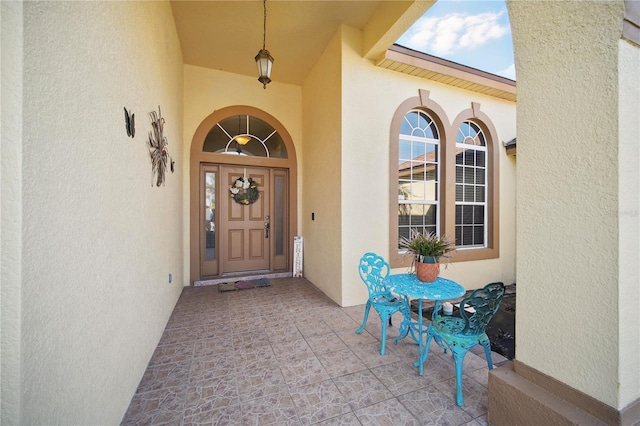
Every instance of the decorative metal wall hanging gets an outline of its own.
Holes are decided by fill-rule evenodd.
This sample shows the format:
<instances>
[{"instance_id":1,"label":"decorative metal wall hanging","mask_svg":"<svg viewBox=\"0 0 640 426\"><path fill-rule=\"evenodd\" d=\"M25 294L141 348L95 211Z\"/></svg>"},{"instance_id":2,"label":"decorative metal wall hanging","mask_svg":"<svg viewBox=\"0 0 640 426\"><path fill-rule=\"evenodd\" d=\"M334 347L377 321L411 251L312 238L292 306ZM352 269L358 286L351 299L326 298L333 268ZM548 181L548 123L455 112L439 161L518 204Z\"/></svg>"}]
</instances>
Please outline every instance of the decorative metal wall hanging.
<instances>
[{"instance_id":1,"label":"decorative metal wall hanging","mask_svg":"<svg viewBox=\"0 0 640 426\"><path fill-rule=\"evenodd\" d=\"M174 173L174 162L168 152L168 143L166 138L163 134L164 120L161 116L160 106L159 105L157 115L155 111L149 113L153 130L154 131L149 132L149 150L152 166L152 186L153 184L153 176L157 176L156 185L159 186L164 185L167 166L169 164L171 172Z\"/></svg>"},{"instance_id":2,"label":"decorative metal wall hanging","mask_svg":"<svg viewBox=\"0 0 640 426\"><path fill-rule=\"evenodd\" d=\"M125 123L127 135L132 138L134 137L135 133L135 114L131 113L124 107Z\"/></svg>"}]
</instances>

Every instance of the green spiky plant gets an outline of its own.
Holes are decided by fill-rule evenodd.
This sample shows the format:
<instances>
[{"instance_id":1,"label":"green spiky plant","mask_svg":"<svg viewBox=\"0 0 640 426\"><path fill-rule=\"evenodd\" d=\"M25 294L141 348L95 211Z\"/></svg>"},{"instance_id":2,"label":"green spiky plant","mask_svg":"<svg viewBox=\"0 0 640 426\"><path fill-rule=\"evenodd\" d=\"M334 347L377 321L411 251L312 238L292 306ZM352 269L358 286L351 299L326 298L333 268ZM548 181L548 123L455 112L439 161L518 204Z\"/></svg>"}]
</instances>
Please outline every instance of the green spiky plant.
<instances>
[{"instance_id":1,"label":"green spiky plant","mask_svg":"<svg viewBox=\"0 0 640 426\"><path fill-rule=\"evenodd\" d=\"M427 263L436 263L442 258L449 260L450 256L446 254L455 251L455 244L450 240L444 236L440 237L433 232L424 234L415 229L411 229L409 237L401 237L399 243L400 248L407 250L407 253L413 255L413 261Z\"/></svg>"}]
</instances>

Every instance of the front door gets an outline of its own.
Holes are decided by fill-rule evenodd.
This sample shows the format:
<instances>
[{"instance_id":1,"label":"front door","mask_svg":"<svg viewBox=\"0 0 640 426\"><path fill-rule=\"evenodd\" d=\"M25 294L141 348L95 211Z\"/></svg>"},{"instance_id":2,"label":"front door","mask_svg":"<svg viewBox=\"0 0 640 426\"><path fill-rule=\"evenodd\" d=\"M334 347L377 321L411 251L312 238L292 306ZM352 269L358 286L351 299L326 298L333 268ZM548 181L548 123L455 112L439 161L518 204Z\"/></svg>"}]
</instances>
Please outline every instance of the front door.
<instances>
[{"instance_id":1,"label":"front door","mask_svg":"<svg viewBox=\"0 0 640 426\"><path fill-rule=\"evenodd\" d=\"M286 271L290 266L287 242L290 238L288 209L289 199L286 189L288 185L288 171L277 168L251 167L209 164L201 164L200 183L200 211L199 215L200 231L200 278L211 278L228 274L238 275L247 273ZM239 196L234 198L230 188L234 187L239 179L252 181L256 184L257 200L254 193L250 194L239 188Z\"/></svg>"},{"instance_id":2,"label":"front door","mask_svg":"<svg viewBox=\"0 0 640 426\"><path fill-rule=\"evenodd\" d=\"M229 166L221 166L220 217L221 230L220 238L222 261L222 273L231 273L255 271L268 271L270 267L270 176L268 168ZM238 179L251 180L257 184L258 199L254 201L252 197L246 198L248 189L238 188L239 194L238 200L246 199L247 204L234 200L229 189L235 186Z\"/></svg>"}]
</instances>

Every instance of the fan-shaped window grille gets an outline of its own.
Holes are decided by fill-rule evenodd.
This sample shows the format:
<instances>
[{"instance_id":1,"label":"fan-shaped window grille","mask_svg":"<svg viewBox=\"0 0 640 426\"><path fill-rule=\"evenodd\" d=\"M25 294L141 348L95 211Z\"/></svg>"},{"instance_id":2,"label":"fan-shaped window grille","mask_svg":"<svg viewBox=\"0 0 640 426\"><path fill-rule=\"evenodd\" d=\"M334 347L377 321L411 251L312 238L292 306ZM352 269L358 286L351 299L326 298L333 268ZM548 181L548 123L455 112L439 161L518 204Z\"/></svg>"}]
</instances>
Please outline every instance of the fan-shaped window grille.
<instances>
[{"instance_id":1,"label":"fan-shaped window grille","mask_svg":"<svg viewBox=\"0 0 640 426\"><path fill-rule=\"evenodd\" d=\"M217 123L207 134L202 151L222 154L251 156L273 158L287 158L287 153L285 145L281 137L273 127L261 119L248 115L234 115L226 118Z\"/></svg>"}]
</instances>

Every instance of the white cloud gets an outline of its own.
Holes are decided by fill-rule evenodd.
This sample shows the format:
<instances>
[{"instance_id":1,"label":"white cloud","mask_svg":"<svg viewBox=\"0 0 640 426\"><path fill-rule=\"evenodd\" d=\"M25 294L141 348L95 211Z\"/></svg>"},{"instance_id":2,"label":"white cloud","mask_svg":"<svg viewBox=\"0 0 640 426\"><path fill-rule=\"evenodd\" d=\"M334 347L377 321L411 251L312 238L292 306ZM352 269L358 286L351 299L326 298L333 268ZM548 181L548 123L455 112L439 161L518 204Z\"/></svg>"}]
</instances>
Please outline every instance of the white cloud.
<instances>
[{"instance_id":1,"label":"white cloud","mask_svg":"<svg viewBox=\"0 0 640 426\"><path fill-rule=\"evenodd\" d=\"M488 12L475 15L471 15L459 13L453 13L438 17L423 17L413 26L410 34L403 38L402 43L415 50L431 52L435 55L451 55L464 50L470 50L481 46L492 40L499 39L509 32L508 26L502 26L499 22L502 13L494 13Z\"/></svg>"},{"instance_id":2,"label":"white cloud","mask_svg":"<svg viewBox=\"0 0 640 426\"><path fill-rule=\"evenodd\" d=\"M512 80L516 80L515 66L516 65L512 64L510 66L503 70L496 72L496 74L510 79Z\"/></svg>"}]
</instances>

